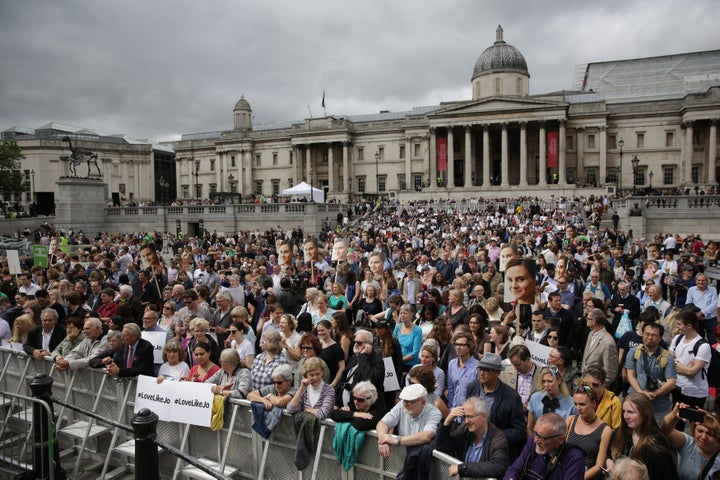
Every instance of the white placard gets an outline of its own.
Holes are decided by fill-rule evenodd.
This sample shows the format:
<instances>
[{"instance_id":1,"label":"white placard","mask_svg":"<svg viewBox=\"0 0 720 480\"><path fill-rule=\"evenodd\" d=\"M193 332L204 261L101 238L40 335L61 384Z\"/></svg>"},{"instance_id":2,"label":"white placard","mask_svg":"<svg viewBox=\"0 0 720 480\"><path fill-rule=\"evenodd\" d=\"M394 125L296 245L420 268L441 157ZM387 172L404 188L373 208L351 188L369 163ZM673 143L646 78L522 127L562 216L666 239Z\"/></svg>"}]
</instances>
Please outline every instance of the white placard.
<instances>
[{"instance_id":1,"label":"white placard","mask_svg":"<svg viewBox=\"0 0 720 480\"><path fill-rule=\"evenodd\" d=\"M142 408L147 408L157 414L160 420L209 427L211 422L214 395L211 390L212 385L207 383L164 381L158 385L156 377L144 376L138 376L134 410L136 414Z\"/></svg>"},{"instance_id":2,"label":"white placard","mask_svg":"<svg viewBox=\"0 0 720 480\"><path fill-rule=\"evenodd\" d=\"M396 375L394 364L391 357L385 357L383 359L385 367L384 390L386 392L396 391L400 389L399 381Z\"/></svg>"},{"instance_id":3,"label":"white placard","mask_svg":"<svg viewBox=\"0 0 720 480\"><path fill-rule=\"evenodd\" d=\"M22 273L20 265L19 256L19 252L16 250L7 250L6 253L9 271L10 274L14 275L18 275Z\"/></svg>"},{"instance_id":4,"label":"white placard","mask_svg":"<svg viewBox=\"0 0 720 480\"><path fill-rule=\"evenodd\" d=\"M526 341L525 344L530 352L532 361L537 365L543 368L548 366L548 359L552 348L548 346L535 342L530 341Z\"/></svg>"},{"instance_id":5,"label":"white placard","mask_svg":"<svg viewBox=\"0 0 720 480\"><path fill-rule=\"evenodd\" d=\"M706 267L705 271L704 269L704 273L708 278L719 279L720 279L720 268L714 267Z\"/></svg>"},{"instance_id":6,"label":"white placard","mask_svg":"<svg viewBox=\"0 0 720 480\"><path fill-rule=\"evenodd\" d=\"M163 364L162 353L165 345L167 341L167 332L142 331L141 334L142 338L146 340L152 344L154 353L154 364Z\"/></svg>"}]
</instances>

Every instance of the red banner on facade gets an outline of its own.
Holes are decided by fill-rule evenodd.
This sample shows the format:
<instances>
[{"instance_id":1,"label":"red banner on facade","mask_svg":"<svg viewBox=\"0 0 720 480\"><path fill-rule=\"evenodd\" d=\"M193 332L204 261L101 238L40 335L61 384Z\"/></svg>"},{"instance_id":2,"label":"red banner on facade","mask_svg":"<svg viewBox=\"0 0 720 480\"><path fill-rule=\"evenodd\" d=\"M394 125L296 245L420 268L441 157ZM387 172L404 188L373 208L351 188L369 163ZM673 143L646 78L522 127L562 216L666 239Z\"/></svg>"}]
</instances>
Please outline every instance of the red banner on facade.
<instances>
[{"instance_id":1,"label":"red banner on facade","mask_svg":"<svg viewBox=\"0 0 720 480\"><path fill-rule=\"evenodd\" d=\"M547 168L558 168L558 132L547 132Z\"/></svg>"},{"instance_id":2,"label":"red banner on facade","mask_svg":"<svg viewBox=\"0 0 720 480\"><path fill-rule=\"evenodd\" d=\"M438 137L437 142L437 171L447 171L447 137Z\"/></svg>"}]
</instances>

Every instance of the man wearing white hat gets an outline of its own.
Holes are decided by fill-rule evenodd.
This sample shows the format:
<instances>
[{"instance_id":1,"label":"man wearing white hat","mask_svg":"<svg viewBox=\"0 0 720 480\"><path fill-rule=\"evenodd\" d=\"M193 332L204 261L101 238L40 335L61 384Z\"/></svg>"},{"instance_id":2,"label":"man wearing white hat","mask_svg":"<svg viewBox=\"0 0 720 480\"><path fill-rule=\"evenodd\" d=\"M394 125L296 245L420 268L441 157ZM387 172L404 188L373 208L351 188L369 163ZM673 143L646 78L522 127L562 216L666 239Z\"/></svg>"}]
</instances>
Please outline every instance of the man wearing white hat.
<instances>
[{"instance_id":1,"label":"man wearing white hat","mask_svg":"<svg viewBox=\"0 0 720 480\"><path fill-rule=\"evenodd\" d=\"M420 384L413 384L404 388L399 397L400 401L384 416L377 425L376 429L378 437L378 451L385 459L391 455L391 445L403 446L407 447L406 459L403 468L398 474L397 479L425 479L430 477L429 465L432 454L433 447L431 443L435 436L442 416L439 410L427 401L428 391ZM393 428L395 435L388 432Z\"/></svg>"}]
</instances>

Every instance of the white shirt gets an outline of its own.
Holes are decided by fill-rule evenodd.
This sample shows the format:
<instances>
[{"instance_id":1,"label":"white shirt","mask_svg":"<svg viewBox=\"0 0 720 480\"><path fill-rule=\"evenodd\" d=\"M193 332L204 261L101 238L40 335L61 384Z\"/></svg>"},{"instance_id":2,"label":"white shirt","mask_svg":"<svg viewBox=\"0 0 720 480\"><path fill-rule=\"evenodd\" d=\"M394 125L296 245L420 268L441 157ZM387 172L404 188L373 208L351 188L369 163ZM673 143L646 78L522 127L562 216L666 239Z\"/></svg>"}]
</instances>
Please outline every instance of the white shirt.
<instances>
[{"instance_id":1,"label":"white shirt","mask_svg":"<svg viewBox=\"0 0 720 480\"><path fill-rule=\"evenodd\" d=\"M711 359L711 354L710 345L705 341L698 349L697 358L693 354L693 350L696 342L703 340L699 335L688 342L685 337L678 342L679 334L673 338L670 347L670 351L674 351L678 363L687 366L691 365L696 358L704 362L703 370L705 370L709 364ZM676 382L683 395L700 398L705 398L708 394L708 384L706 376L701 369L693 378L678 372Z\"/></svg>"}]
</instances>

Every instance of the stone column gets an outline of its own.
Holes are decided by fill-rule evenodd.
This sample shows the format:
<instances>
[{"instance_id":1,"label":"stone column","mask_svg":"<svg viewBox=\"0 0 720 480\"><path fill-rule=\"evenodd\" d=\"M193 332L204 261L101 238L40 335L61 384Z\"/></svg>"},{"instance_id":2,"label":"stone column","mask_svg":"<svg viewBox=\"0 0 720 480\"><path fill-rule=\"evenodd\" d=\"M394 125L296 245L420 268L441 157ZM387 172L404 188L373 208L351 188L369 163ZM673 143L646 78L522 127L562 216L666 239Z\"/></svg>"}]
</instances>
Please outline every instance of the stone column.
<instances>
[{"instance_id":1,"label":"stone column","mask_svg":"<svg viewBox=\"0 0 720 480\"><path fill-rule=\"evenodd\" d=\"M507 129L509 124L503 122L502 126L501 137L501 187L509 187L509 170L508 133Z\"/></svg>"},{"instance_id":2,"label":"stone column","mask_svg":"<svg viewBox=\"0 0 720 480\"><path fill-rule=\"evenodd\" d=\"M454 179L454 142L453 127L449 126L447 130L447 188L449 189L454 188L455 184Z\"/></svg>"},{"instance_id":3,"label":"stone column","mask_svg":"<svg viewBox=\"0 0 720 480\"><path fill-rule=\"evenodd\" d=\"M599 185L605 185L607 178L606 172L607 170L607 127L604 125L600 127L599 148Z\"/></svg>"},{"instance_id":4,"label":"stone column","mask_svg":"<svg viewBox=\"0 0 720 480\"><path fill-rule=\"evenodd\" d=\"M566 175L566 133L565 120L560 120L559 124L558 143L558 185L567 186Z\"/></svg>"},{"instance_id":5,"label":"stone column","mask_svg":"<svg viewBox=\"0 0 720 480\"><path fill-rule=\"evenodd\" d=\"M348 165L348 142L343 142L343 180L341 183L343 186L343 193L350 193L350 186L348 183L348 177L350 177L350 171Z\"/></svg>"},{"instance_id":6,"label":"stone column","mask_svg":"<svg viewBox=\"0 0 720 480\"><path fill-rule=\"evenodd\" d=\"M215 170L216 182L216 188L218 192L224 191L224 183L223 154L220 152L216 152L216 166ZM208 189L208 195L210 193Z\"/></svg>"},{"instance_id":7,"label":"stone column","mask_svg":"<svg viewBox=\"0 0 720 480\"><path fill-rule=\"evenodd\" d=\"M707 183L716 184L716 167L717 145L717 119L711 119L710 123L709 136L708 168L708 174ZM661 171L659 175L663 175Z\"/></svg>"},{"instance_id":8,"label":"stone column","mask_svg":"<svg viewBox=\"0 0 720 480\"><path fill-rule=\"evenodd\" d=\"M489 129L489 125L483 125L483 170L482 185L487 188L491 186L490 179L490 165L491 161L490 156L490 146Z\"/></svg>"},{"instance_id":9,"label":"stone column","mask_svg":"<svg viewBox=\"0 0 720 480\"><path fill-rule=\"evenodd\" d=\"M246 178L248 183L248 187L246 191L249 193L254 193L254 187L253 182L254 178L253 174L254 152L252 149L247 149L247 167Z\"/></svg>"},{"instance_id":10,"label":"stone column","mask_svg":"<svg viewBox=\"0 0 720 480\"><path fill-rule=\"evenodd\" d=\"M293 167L293 183L295 184L299 183L300 179L301 163L302 161L299 147L296 145L292 147Z\"/></svg>"},{"instance_id":11,"label":"stone column","mask_svg":"<svg viewBox=\"0 0 720 480\"><path fill-rule=\"evenodd\" d=\"M434 127L430 129L430 176L430 188L437 188L437 131Z\"/></svg>"},{"instance_id":12,"label":"stone column","mask_svg":"<svg viewBox=\"0 0 720 480\"><path fill-rule=\"evenodd\" d=\"M406 190L411 191L415 189L410 186L413 185L412 178L412 165L411 142L411 137L407 136L409 137L405 137L405 166Z\"/></svg>"},{"instance_id":13,"label":"stone column","mask_svg":"<svg viewBox=\"0 0 720 480\"><path fill-rule=\"evenodd\" d=\"M328 194L335 193L335 183L334 162L334 158L332 144L331 142L328 146Z\"/></svg>"},{"instance_id":14,"label":"stone column","mask_svg":"<svg viewBox=\"0 0 720 480\"><path fill-rule=\"evenodd\" d=\"M685 158L684 179L683 179L686 184L692 184L692 170L693 148L693 122L686 122L686 136L685 145L686 149L685 151L686 155Z\"/></svg>"},{"instance_id":15,"label":"stone column","mask_svg":"<svg viewBox=\"0 0 720 480\"><path fill-rule=\"evenodd\" d=\"M527 153L527 122L520 122L520 175L519 186L528 186L527 175L528 164Z\"/></svg>"},{"instance_id":16,"label":"stone column","mask_svg":"<svg viewBox=\"0 0 720 480\"><path fill-rule=\"evenodd\" d=\"M586 171L584 163L584 153L585 143L584 138L585 127L577 127L576 130L577 146L577 153L576 157L577 161L576 166L577 178L585 178L585 184L587 184L587 178Z\"/></svg>"},{"instance_id":17,"label":"stone column","mask_svg":"<svg viewBox=\"0 0 720 480\"><path fill-rule=\"evenodd\" d=\"M465 128L465 150L464 173L464 185L466 188L472 186L472 126L468 124Z\"/></svg>"},{"instance_id":18,"label":"stone column","mask_svg":"<svg viewBox=\"0 0 720 480\"><path fill-rule=\"evenodd\" d=\"M312 185L311 176L312 165L311 158L311 149L309 144L305 144L305 161L306 165L305 174L306 180L305 178L306 183ZM313 174L317 174L314 171Z\"/></svg>"},{"instance_id":19,"label":"stone column","mask_svg":"<svg viewBox=\"0 0 720 480\"><path fill-rule=\"evenodd\" d=\"M547 163L546 156L547 152L546 141L546 137L545 122L541 121L539 124L539 169L538 176L539 174L538 185L541 186L547 186Z\"/></svg>"}]
</instances>

